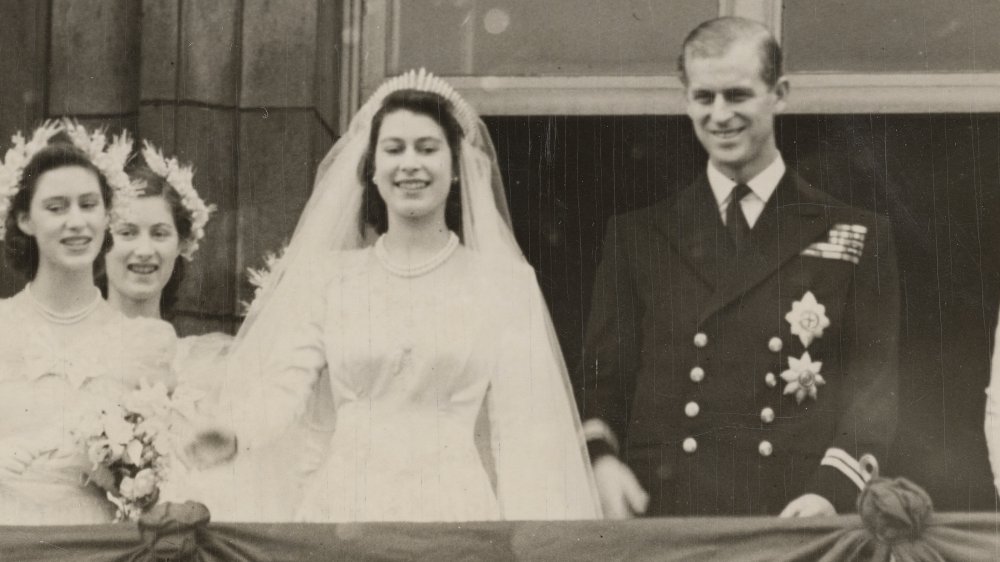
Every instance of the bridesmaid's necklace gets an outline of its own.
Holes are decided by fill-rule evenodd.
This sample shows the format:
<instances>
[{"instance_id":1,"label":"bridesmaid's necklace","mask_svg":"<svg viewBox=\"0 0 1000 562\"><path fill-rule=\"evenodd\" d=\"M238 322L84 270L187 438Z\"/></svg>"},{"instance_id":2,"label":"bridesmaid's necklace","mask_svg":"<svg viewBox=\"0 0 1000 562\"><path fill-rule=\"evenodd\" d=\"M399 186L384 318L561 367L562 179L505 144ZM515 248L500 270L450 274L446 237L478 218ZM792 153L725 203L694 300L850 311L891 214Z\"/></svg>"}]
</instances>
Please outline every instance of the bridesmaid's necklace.
<instances>
[{"instance_id":1,"label":"bridesmaid's necklace","mask_svg":"<svg viewBox=\"0 0 1000 562\"><path fill-rule=\"evenodd\" d=\"M48 307L36 298L31 289L30 283L24 288L34 309L38 312L47 320L53 323L67 325L77 323L81 321L95 311L102 301L102 297L100 291L94 286L94 299L84 307L78 310L67 313L57 312Z\"/></svg>"},{"instance_id":2,"label":"bridesmaid's necklace","mask_svg":"<svg viewBox=\"0 0 1000 562\"><path fill-rule=\"evenodd\" d=\"M385 236L380 236L375 243L374 251L377 258L390 273L402 277L416 277L428 273L441 265L452 255L459 245L459 237L453 232L449 232L449 239L445 246L434 255L422 263L408 266L402 266L392 263L385 245Z\"/></svg>"}]
</instances>

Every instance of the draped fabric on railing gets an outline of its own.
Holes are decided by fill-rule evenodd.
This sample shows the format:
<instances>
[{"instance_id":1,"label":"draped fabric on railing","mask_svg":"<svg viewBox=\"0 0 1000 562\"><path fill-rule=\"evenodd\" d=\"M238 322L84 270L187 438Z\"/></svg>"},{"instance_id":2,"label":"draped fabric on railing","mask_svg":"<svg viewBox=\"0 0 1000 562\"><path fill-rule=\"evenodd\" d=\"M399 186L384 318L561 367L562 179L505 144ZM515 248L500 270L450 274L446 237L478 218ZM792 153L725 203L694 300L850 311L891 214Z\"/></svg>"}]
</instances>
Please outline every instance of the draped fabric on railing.
<instances>
[{"instance_id":1,"label":"draped fabric on railing","mask_svg":"<svg viewBox=\"0 0 1000 562\"><path fill-rule=\"evenodd\" d=\"M879 538L857 515L815 519L737 518L646 519L622 522L511 522L447 524L205 524L207 513L199 504L169 505L170 510L159 513L160 517L139 525L110 525L91 527L0 527L0 548L5 560L62 561L112 561L193 560L197 561L428 560L567 560L582 561L639 560L661 561L834 562L863 560L909 562L997 560L1000 556L999 516L992 514L940 514L931 516L918 536Z\"/></svg>"},{"instance_id":2,"label":"draped fabric on railing","mask_svg":"<svg viewBox=\"0 0 1000 562\"><path fill-rule=\"evenodd\" d=\"M90 126L106 125L114 132L125 127L195 166L195 184L204 198L219 206L200 251L188 269L175 321L181 334L234 329L241 301L249 296L243 273L247 266L259 267L264 253L277 250L290 233L309 193L316 164L333 142L339 106L342 0L11 0L0 7L0 135L0 155L13 132L32 128L45 118L69 115ZM6 267L0 267L0 298L19 290L23 281Z\"/></svg>"}]
</instances>

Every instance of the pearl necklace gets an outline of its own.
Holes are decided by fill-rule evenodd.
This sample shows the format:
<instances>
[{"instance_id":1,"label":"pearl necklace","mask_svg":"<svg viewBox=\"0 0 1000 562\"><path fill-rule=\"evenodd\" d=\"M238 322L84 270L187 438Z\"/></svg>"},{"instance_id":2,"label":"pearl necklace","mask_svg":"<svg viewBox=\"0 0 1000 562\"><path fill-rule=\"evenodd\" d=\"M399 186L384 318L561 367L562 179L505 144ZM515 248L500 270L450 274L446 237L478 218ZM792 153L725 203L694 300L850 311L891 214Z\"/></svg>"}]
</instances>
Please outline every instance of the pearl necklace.
<instances>
[{"instance_id":1,"label":"pearl necklace","mask_svg":"<svg viewBox=\"0 0 1000 562\"><path fill-rule=\"evenodd\" d=\"M443 264L455 251L459 245L459 237L453 232L449 232L449 240L441 250L424 262L416 265L408 266L402 266L392 263L391 259L386 248L384 235L379 237L375 243L374 250L375 255L380 262L390 273L402 277L412 278L426 274Z\"/></svg>"},{"instance_id":2,"label":"pearl necklace","mask_svg":"<svg viewBox=\"0 0 1000 562\"><path fill-rule=\"evenodd\" d=\"M103 300L100 291L94 286L94 298L92 302L79 310L67 313L57 312L49 308L35 297L31 290L31 285L30 283L24 288L34 309L46 319L52 323L66 325L78 323L95 311Z\"/></svg>"}]
</instances>

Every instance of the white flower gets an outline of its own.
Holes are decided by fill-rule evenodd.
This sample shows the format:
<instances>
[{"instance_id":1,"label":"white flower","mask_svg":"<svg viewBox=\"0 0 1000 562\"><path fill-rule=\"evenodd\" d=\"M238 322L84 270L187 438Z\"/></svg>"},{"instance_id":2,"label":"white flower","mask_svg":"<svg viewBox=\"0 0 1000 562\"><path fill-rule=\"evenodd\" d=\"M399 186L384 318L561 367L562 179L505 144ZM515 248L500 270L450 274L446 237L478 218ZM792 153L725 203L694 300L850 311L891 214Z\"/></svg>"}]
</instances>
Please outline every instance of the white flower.
<instances>
[{"instance_id":1,"label":"white flower","mask_svg":"<svg viewBox=\"0 0 1000 562\"><path fill-rule=\"evenodd\" d=\"M126 410L140 415L146 420L162 419L168 415L171 407L169 392L165 384L161 380L152 385L143 379L139 388L126 395L123 402Z\"/></svg>"},{"instance_id":2,"label":"white flower","mask_svg":"<svg viewBox=\"0 0 1000 562\"><path fill-rule=\"evenodd\" d=\"M136 474L134 478L134 483L133 490L136 498L141 498L150 495L156 490L157 480L155 473L152 469L143 469Z\"/></svg>"},{"instance_id":3,"label":"white flower","mask_svg":"<svg viewBox=\"0 0 1000 562\"><path fill-rule=\"evenodd\" d=\"M133 439L126 444L124 460L128 463L137 466L141 466L143 461L142 457L144 446L142 442L137 439Z\"/></svg>"},{"instance_id":4,"label":"white flower","mask_svg":"<svg viewBox=\"0 0 1000 562\"><path fill-rule=\"evenodd\" d=\"M824 329L830 325L830 320L825 314L825 306L819 303L812 292L808 290L801 300L793 302L791 310L785 316L791 327L791 333L798 336L804 347L808 348L814 338L822 337Z\"/></svg>"},{"instance_id":5,"label":"white flower","mask_svg":"<svg viewBox=\"0 0 1000 562\"><path fill-rule=\"evenodd\" d=\"M125 445L134 439L134 426L123 418L121 410L117 412L105 413L102 418L104 430L104 434L112 445Z\"/></svg>"},{"instance_id":6,"label":"white flower","mask_svg":"<svg viewBox=\"0 0 1000 562\"><path fill-rule=\"evenodd\" d=\"M85 414L81 414L73 423L68 432L79 441L85 442L94 438L101 436L103 432L103 420L101 414L94 412L88 412Z\"/></svg>"},{"instance_id":7,"label":"white flower","mask_svg":"<svg viewBox=\"0 0 1000 562\"><path fill-rule=\"evenodd\" d=\"M110 442L106 439L100 439L92 443L88 449L88 458L95 467L100 464L110 462L113 457L113 451Z\"/></svg>"},{"instance_id":8,"label":"white flower","mask_svg":"<svg viewBox=\"0 0 1000 562\"><path fill-rule=\"evenodd\" d=\"M815 401L818 394L818 386L825 385L825 380L821 374L822 362L812 360L808 352L805 352L801 358L788 357L789 369L782 372L780 376L787 383L782 394L794 394L799 405L807 395Z\"/></svg>"},{"instance_id":9,"label":"white flower","mask_svg":"<svg viewBox=\"0 0 1000 562\"><path fill-rule=\"evenodd\" d=\"M136 499L135 490L135 483L133 477L125 476L122 480L119 486L120 493L123 498L130 500Z\"/></svg>"}]
</instances>

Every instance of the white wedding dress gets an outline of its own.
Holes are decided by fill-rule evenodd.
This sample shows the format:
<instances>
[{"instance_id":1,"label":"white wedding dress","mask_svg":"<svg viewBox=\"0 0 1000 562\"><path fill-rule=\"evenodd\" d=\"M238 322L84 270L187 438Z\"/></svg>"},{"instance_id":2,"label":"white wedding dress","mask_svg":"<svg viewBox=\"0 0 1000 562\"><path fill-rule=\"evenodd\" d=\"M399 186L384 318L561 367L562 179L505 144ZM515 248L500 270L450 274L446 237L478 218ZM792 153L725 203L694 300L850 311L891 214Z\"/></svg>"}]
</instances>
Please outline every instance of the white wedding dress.
<instances>
[{"instance_id":1,"label":"white wedding dress","mask_svg":"<svg viewBox=\"0 0 1000 562\"><path fill-rule=\"evenodd\" d=\"M36 307L26 290L0 302L0 457L0 525L38 525L108 523L114 518L115 507L96 486L83 484L90 466L86 453L68 434L89 404L119 397L144 381L171 383L170 365L175 353L176 336L171 325L158 320L128 319L101 300L91 313L73 323L54 322Z\"/></svg>"},{"instance_id":2,"label":"white wedding dress","mask_svg":"<svg viewBox=\"0 0 1000 562\"><path fill-rule=\"evenodd\" d=\"M315 392L309 396L313 400L305 418L268 444L220 466L199 470L184 463L175 463L169 477L161 486L160 501L180 503L187 501L196 501L208 507L213 521L244 522L286 522L292 520L297 506L301 500L303 479L325 461L325 447L330 435L330 420L318 414L317 409L322 407ZM221 332L181 338L178 343L178 352L174 364L178 379L174 395L179 403L195 405L193 412L186 412L188 419L176 421L173 438L181 456L180 446L194 428L211 420L219 409L219 388L223 381L224 362L234 338ZM328 379L324 379L322 389L329 393Z\"/></svg>"},{"instance_id":3,"label":"white wedding dress","mask_svg":"<svg viewBox=\"0 0 1000 562\"><path fill-rule=\"evenodd\" d=\"M328 366L336 421L326 460L308 481L295 519L316 522L361 521L450 521L504 519L581 519L597 517L589 477L574 426L575 412L559 379L559 368L542 311L544 307L532 268L522 262L487 260L460 245L441 265L416 277L399 274L372 248L338 253L329 260L337 268L301 298L299 313L288 311L289 325L271 356L255 359L264 362L264 381L239 382L239 372L231 372L233 388L220 420L236 429L241 454L266 443L301 414L318 373ZM475 426L485 398L493 454L481 456L474 441Z\"/></svg>"},{"instance_id":4,"label":"white wedding dress","mask_svg":"<svg viewBox=\"0 0 1000 562\"><path fill-rule=\"evenodd\" d=\"M990 385L986 390L987 395L985 417L985 433L988 449L989 458L994 478L995 489L1000 493L1000 317L998 322L994 339L994 347L991 365Z\"/></svg>"}]
</instances>

